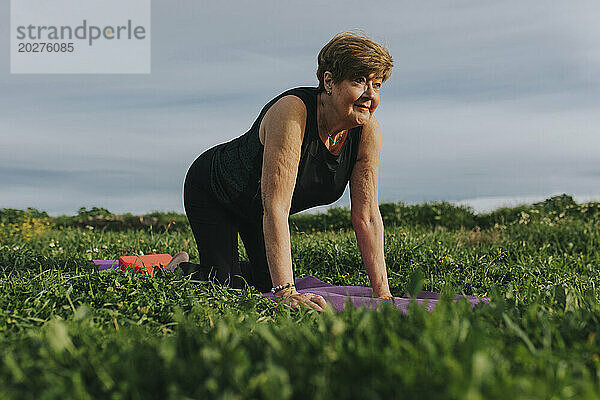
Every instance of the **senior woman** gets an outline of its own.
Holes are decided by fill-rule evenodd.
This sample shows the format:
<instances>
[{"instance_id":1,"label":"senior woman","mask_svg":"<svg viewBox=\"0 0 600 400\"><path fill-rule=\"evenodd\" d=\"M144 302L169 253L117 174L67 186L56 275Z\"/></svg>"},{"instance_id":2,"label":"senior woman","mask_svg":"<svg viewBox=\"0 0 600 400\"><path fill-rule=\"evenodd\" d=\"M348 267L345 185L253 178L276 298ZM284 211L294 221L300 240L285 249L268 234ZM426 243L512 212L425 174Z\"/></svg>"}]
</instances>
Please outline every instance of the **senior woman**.
<instances>
[{"instance_id":1,"label":"senior woman","mask_svg":"<svg viewBox=\"0 0 600 400\"><path fill-rule=\"evenodd\" d=\"M294 285L288 216L318 205L330 204L342 196L348 181L350 185L352 223L364 264L371 282L374 297L391 298L384 256L383 224L378 205L378 171L381 141L379 124L373 114L379 104L381 84L391 76L392 58L385 48L364 36L352 33L337 34L318 54L318 87L301 87L287 90L266 104L249 131L237 138L209 149L199 156L188 170L184 187L185 210L198 247L201 264L181 263L183 271L212 269L219 281L241 288L244 280L263 292L270 290L294 307L302 305L322 311L327 305L320 295L296 292ZM238 262L238 232L244 244L250 262Z\"/></svg>"}]
</instances>

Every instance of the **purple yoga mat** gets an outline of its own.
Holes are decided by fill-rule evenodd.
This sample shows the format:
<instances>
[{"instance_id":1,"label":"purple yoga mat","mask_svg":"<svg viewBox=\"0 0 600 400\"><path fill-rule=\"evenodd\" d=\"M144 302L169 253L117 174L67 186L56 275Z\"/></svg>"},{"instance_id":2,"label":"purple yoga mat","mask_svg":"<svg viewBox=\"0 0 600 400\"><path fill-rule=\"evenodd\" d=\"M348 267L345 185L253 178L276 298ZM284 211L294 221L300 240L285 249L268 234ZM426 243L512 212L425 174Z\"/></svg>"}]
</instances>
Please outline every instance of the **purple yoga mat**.
<instances>
[{"instance_id":1,"label":"purple yoga mat","mask_svg":"<svg viewBox=\"0 0 600 400\"><path fill-rule=\"evenodd\" d=\"M92 261L98 268L98 270L103 270L112 269L110 268L118 269L119 267L119 261L117 260L92 260Z\"/></svg>"},{"instance_id":2,"label":"purple yoga mat","mask_svg":"<svg viewBox=\"0 0 600 400\"><path fill-rule=\"evenodd\" d=\"M375 309L380 305L384 303L389 303L393 304L404 314L408 313L409 304L413 301L409 296L405 295L404 297L395 299L384 299L372 298L372 289L368 287L356 286L337 286L323 282L312 276L295 278L296 289L300 292L317 294L323 296L328 304L332 306L337 311L342 311L348 302L356 308L364 307ZM433 311L441 296L439 293L422 291L416 297L416 303L421 306L424 306L427 311ZM487 303L491 300L487 297L483 297L460 295L454 295L454 301L464 298L468 300L472 307L480 303ZM267 298L275 300L274 295L270 292L262 294Z\"/></svg>"},{"instance_id":3,"label":"purple yoga mat","mask_svg":"<svg viewBox=\"0 0 600 400\"><path fill-rule=\"evenodd\" d=\"M356 308L364 307L375 309L380 305L384 303L390 303L395 305L402 313L407 314L411 300L410 296L406 295L401 298L395 299L385 299L371 298L372 290L370 287L356 286L337 286L326 283L312 276L295 278L296 289L300 292L305 292L317 294L323 296L327 302L337 311L343 311L348 301ZM416 297L416 301L418 305L424 306L427 311L432 311L438 302L441 295L439 293L422 291ZM119 269L119 264L118 260L92 260L99 270L106 270L112 268ZM454 301L463 298L467 299L473 308L480 303L487 303L491 300L487 297L483 297L460 295L454 295ZM263 293L265 297L275 301L275 297L271 292Z\"/></svg>"}]
</instances>

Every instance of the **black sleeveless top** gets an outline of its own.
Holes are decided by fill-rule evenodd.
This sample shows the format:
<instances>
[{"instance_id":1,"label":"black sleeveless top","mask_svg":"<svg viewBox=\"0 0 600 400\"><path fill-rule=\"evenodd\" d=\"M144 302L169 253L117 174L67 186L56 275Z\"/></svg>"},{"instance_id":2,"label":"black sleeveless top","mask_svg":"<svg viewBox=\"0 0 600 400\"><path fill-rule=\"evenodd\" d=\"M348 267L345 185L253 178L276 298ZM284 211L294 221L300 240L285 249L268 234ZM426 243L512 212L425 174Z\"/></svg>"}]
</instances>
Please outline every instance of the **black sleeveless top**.
<instances>
[{"instance_id":1,"label":"black sleeveless top","mask_svg":"<svg viewBox=\"0 0 600 400\"><path fill-rule=\"evenodd\" d=\"M356 162L362 129L362 125L351 129L338 155L331 154L318 135L317 116L317 99L318 89L313 87L300 87L288 90L273 99L265 105L249 131L237 138L215 147L211 164L210 181L212 190L219 202L240 218L249 221L262 220L261 177L264 146L260 143L259 128L263 117L270 107L283 96L295 95L303 101L307 110L307 116L296 182L292 199L290 215L318 205L331 204L342 196Z\"/></svg>"}]
</instances>

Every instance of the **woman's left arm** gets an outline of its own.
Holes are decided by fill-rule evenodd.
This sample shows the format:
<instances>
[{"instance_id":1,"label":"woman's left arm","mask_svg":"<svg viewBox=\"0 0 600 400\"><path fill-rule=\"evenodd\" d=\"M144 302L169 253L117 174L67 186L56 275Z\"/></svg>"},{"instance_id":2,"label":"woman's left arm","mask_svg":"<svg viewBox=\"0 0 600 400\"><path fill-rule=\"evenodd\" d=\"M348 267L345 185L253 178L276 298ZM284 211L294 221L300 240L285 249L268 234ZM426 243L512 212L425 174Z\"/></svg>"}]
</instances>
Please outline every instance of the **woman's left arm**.
<instances>
[{"instance_id":1,"label":"woman's left arm","mask_svg":"<svg viewBox=\"0 0 600 400\"><path fill-rule=\"evenodd\" d=\"M377 120L372 115L369 122L363 126L357 159L350 181L351 211L351 218L362 259L367 271L375 297L392 297L389 287L384 252L384 227L378 204L378 173L381 141L380 128Z\"/></svg>"}]
</instances>

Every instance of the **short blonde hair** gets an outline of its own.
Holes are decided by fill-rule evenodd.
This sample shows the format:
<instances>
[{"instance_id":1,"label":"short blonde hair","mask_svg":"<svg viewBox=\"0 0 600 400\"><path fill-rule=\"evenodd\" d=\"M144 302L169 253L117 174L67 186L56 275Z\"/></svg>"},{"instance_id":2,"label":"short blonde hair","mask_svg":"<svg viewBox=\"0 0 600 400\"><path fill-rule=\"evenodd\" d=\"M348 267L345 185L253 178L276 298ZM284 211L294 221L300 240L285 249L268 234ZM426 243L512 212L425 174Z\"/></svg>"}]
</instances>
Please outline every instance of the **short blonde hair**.
<instances>
[{"instance_id":1,"label":"short blonde hair","mask_svg":"<svg viewBox=\"0 0 600 400\"><path fill-rule=\"evenodd\" d=\"M393 60L387 49L383 46L373 41L363 33L345 32L336 35L320 51L318 57L318 67L316 75L319 81L319 90L324 91L324 73L329 70L332 74L334 83L338 83L346 79L352 79L357 77L374 73L381 74L382 80L387 80L391 75L393 64Z\"/></svg>"}]
</instances>

